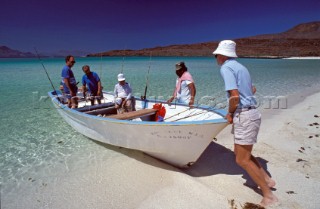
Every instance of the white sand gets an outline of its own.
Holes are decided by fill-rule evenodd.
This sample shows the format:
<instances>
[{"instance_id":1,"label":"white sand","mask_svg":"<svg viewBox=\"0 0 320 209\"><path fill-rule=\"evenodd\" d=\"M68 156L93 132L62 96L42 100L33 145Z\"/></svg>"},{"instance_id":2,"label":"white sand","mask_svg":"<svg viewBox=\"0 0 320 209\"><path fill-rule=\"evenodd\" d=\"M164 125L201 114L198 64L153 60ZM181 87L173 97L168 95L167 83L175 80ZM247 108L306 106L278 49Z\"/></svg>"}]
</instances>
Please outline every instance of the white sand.
<instances>
[{"instance_id":1,"label":"white sand","mask_svg":"<svg viewBox=\"0 0 320 209\"><path fill-rule=\"evenodd\" d=\"M234 163L233 146L233 141L229 126L217 136L217 143L212 143L199 159L197 163L187 170L180 170L137 151L122 149L106 145L99 153L87 153L88 158L79 158L76 154L71 161L61 165L66 172L57 172L63 170L58 168L52 170L49 176L39 179L26 179L13 187L12 191L1 195L2 199L1 204L3 209L22 208L52 208L57 209L72 208L94 208L98 209L115 208L167 209L171 208L180 209L210 209L231 208L229 201L234 200L238 209L246 202L260 203L262 196L254 190L254 186L247 174ZM320 189L320 137L315 137L316 134L320 134L320 125L311 126L307 124L320 123L320 118L313 117L320 114L320 92L304 98L294 96L296 100L304 99L304 101L286 109L272 109L263 111L263 120L258 143L254 148L254 154L277 182L275 194L280 200L280 205L276 208L315 209L320 207L319 193ZM22 194L20 198L16 198L18 193ZM243 186L245 182L248 186Z\"/></svg>"},{"instance_id":2,"label":"white sand","mask_svg":"<svg viewBox=\"0 0 320 209\"><path fill-rule=\"evenodd\" d=\"M320 59L320 57L289 57L287 58L282 58L285 59Z\"/></svg>"}]
</instances>

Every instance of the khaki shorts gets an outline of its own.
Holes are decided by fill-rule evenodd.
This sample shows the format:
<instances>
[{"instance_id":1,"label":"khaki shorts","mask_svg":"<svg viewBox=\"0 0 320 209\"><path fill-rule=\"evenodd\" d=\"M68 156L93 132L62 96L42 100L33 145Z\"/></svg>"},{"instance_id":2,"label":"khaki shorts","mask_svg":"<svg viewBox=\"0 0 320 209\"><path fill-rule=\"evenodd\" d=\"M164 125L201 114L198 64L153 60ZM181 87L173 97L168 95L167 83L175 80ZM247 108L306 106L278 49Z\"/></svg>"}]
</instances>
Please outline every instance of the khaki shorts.
<instances>
[{"instance_id":1,"label":"khaki shorts","mask_svg":"<svg viewBox=\"0 0 320 209\"><path fill-rule=\"evenodd\" d=\"M251 109L245 111L237 110L234 115L233 120L233 125L232 132L234 135L234 142L235 144L244 145L252 145L256 143L257 142L257 138L260 127L261 121L261 116L260 112L256 109Z\"/></svg>"}]
</instances>

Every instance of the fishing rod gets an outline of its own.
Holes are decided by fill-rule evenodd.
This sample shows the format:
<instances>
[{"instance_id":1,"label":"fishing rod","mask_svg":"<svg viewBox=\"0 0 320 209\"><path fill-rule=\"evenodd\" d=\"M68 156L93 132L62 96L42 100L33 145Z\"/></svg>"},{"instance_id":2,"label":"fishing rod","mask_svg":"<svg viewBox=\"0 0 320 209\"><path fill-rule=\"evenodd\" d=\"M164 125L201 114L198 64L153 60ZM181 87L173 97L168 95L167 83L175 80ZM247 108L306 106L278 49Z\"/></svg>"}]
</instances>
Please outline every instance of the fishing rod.
<instances>
[{"instance_id":1,"label":"fishing rod","mask_svg":"<svg viewBox=\"0 0 320 209\"><path fill-rule=\"evenodd\" d=\"M146 84L144 94L145 95L141 96L142 101L143 100L146 100L147 90L147 88L149 84L149 74L151 66L151 62L152 52L150 52L149 66L147 75L146 80Z\"/></svg>"},{"instance_id":2,"label":"fishing rod","mask_svg":"<svg viewBox=\"0 0 320 209\"><path fill-rule=\"evenodd\" d=\"M184 119L199 115L200 115L204 113L204 110L202 110L202 111L194 113L195 114L190 114L184 117L176 119L176 120L171 121L169 122L174 122Z\"/></svg>"},{"instance_id":3,"label":"fishing rod","mask_svg":"<svg viewBox=\"0 0 320 209\"><path fill-rule=\"evenodd\" d=\"M126 49L123 50L122 63L121 74L123 74L124 62L125 55L125 51ZM126 48L126 47L125 46L125 48Z\"/></svg>"},{"instance_id":4,"label":"fishing rod","mask_svg":"<svg viewBox=\"0 0 320 209\"><path fill-rule=\"evenodd\" d=\"M147 88L149 84L149 74L151 66L151 62L152 52L150 52L150 56L149 65L148 72L146 78L146 84L144 94L145 95L141 96L141 100L144 100L143 107L144 110L147 106L146 98L147 92Z\"/></svg>"},{"instance_id":5,"label":"fishing rod","mask_svg":"<svg viewBox=\"0 0 320 209\"><path fill-rule=\"evenodd\" d=\"M100 54L100 78L101 92L100 98L105 98L103 97L103 93L102 78L102 51Z\"/></svg>"},{"instance_id":6,"label":"fishing rod","mask_svg":"<svg viewBox=\"0 0 320 209\"><path fill-rule=\"evenodd\" d=\"M102 53L100 53L100 79L102 79Z\"/></svg>"},{"instance_id":7,"label":"fishing rod","mask_svg":"<svg viewBox=\"0 0 320 209\"><path fill-rule=\"evenodd\" d=\"M179 115L185 112L190 110L190 108L188 108L184 110L175 114L170 116L164 119L167 120L174 117Z\"/></svg>"},{"instance_id":8,"label":"fishing rod","mask_svg":"<svg viewBox=\"0 0 320 209\"><path fill-rule=\"evenodd\" d=\"M58 96L58 95L54 86L46 69L42 61L36 48L34 48L34 49L39 60L42 65L43 68L47 76L48 80L49 80L54 91L54 94L57 95L57 98L59 102L61 102L59 97Z\"/></svg>"}]
</instances>

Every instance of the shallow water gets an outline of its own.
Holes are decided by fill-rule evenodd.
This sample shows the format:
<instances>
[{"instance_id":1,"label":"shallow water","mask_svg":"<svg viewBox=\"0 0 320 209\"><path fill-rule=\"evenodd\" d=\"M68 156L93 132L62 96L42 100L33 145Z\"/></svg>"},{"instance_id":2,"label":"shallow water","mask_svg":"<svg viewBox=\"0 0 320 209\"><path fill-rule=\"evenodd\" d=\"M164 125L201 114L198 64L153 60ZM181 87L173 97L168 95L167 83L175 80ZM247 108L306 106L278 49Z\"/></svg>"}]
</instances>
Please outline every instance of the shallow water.
<instances>
[{"instance_id":1,"label":"shallow water","mask_svg":"<svg viewBox=\"0 0 320 209\"><path fill-rule=\"evenodd\" d=\"M0 179L2 194L8 194L16 189L21 181L33 181L36 177L43 176L54 179L58 173L67 173L71 170L81 171L84 162L88 162L94 158L112 158L118 154L110 147L101 146L78 133L65 123L49 101L45 99L47 92L51 90L51 85L40 62L36 59L0 59L1 85L0 91L1 95L0 104L1 109L0 116ZM219 67L213 58L192 58L181 57L165 58L161 57L157 58L139 57L128 58L116 57L106 58L76 58L76 63L73 70L77 80L81 81L82 72L81 67L86 64L90 65L92 71L96 71L100 75L105 91L112 91L115 83L117 74L122 71L125 75L127 81L131 83L135 95L139 96L143 94L147 79L149 84L147 96L166 99L172 94L176 77L175 78L174 64L179 61L184 61L195 80L197 91L196 101L205 101L200 99L209 95L220 101L225 101L225 93L223 89L223 82L220 76ZM248 67L260 97L269 96L285 96L315 85L319 83L320 73L320 60L303 60L239 59L241 63ZM42 60L45 67L55 87L59 86L61 69L64 64L64 58L48 58Z\"/></svg>"}]
</instances>

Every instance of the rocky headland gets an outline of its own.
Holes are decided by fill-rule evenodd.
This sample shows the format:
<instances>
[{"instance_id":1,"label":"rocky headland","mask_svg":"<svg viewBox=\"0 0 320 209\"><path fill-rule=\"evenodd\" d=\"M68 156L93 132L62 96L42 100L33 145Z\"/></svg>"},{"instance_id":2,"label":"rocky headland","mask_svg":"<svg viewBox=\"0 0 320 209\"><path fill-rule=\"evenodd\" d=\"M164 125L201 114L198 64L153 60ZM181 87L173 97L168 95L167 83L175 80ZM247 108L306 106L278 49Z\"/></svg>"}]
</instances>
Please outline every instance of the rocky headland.
<instances>
[{"instance_id":1,"label":"rocky headland","mask_svg":"<svg viewBox=\"0 0 320 209\"><path fill-rule=\"evenodd\" d=\"M312 22L300 24L282 33L259 35L250 37L234 39L237 44L237 53L239 57L262 58L276 58L299 57L320 57L320 21ZM128 56L168 56L211 56L213 51L217 46L220 40L201 43L186 44L163 46L159 46L151 48L147 48L136 50L132 50L128 49L124 50L114 50L88 54L83 54L86 52L66 51L60 51L56 53L50 54L41 53L40 56L51 57L62 57L72 53L75 56L99 57L102 56L121 56L119 57ZM19 58L36 57L36 55L30 52L23 52L12 49L6 46L0 46L0 58Z\"/></svg>"},{"instance_id":2,"label":"rocky headland","mask_svg":"<svg viewBox=\"0 0 320 209\"><path fill-rule=\"evenodd\" d=\"M237 53L239 57L266 58L304 57L320 57L320 21L314 22L300 24L284 32L276 34L268 34L249 37L236 39L234 40L237 44ZM213 51L218 45L219 41L213 41L211 42L178 45L162 46L151 48L146 48L138 50L114 50L86 55L89 57L112 56L150 56L150 54L153 56L211 56Z\"/></svg>"}]
</instances>

